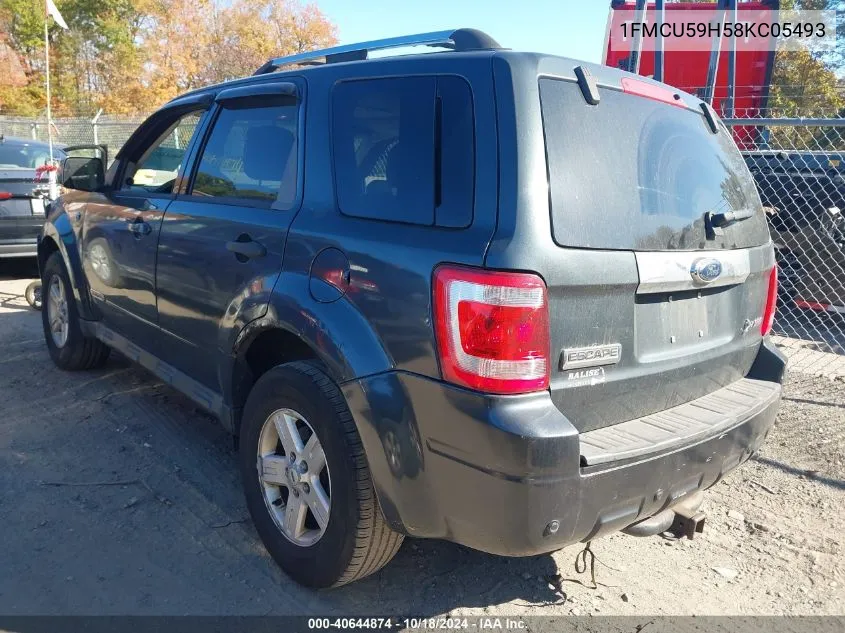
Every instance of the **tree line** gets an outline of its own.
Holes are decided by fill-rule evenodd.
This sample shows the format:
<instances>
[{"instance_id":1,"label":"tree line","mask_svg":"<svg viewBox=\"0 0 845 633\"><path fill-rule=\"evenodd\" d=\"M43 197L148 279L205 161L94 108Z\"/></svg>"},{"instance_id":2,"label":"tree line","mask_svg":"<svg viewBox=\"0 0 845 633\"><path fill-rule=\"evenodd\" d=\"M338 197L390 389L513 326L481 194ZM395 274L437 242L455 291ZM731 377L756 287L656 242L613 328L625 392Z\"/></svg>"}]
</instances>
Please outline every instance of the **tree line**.
<instances>
[{"instance_id":1,"label":"tree line","mask_svg":"<svg viewBox=\"0 0 845 633\"><path fill-rule=\"evenodd\" d=\"M250 74L272 56L291 54L336 44L337 28L317 6L297 0L54 0L71 29L65 31L50 20L49 32L54 116L91 116L101 108L109 114L146 114L169 99L190 89ZM0 0L0 114L41 116L46 108L44 38L45 0ZM770 103L773 113L784 116L845 114L842 77L845 60L845 20L838 21L839 38L833 51L780 51L776 57ZM780 0L782 9L845 10L845 0Z\"/></svg>"},{"instance_id":2,"label":"tree line","mask_svg":"<svg viewBox=\"0 0 845 633\"><path fill-rule=\"evenodd\" d=\"M101 108L109 114L145 114L184 91L252 73L270 57L295 53L333 45L337 40L336 26L313 4L304 4L298 0L54 0L70 29L66 31L49 20L49 36L53 116L90 116ZM40 116L46 107L44 36L45 0L0 0L0 114Z\"/></svg>"}]
</instances>

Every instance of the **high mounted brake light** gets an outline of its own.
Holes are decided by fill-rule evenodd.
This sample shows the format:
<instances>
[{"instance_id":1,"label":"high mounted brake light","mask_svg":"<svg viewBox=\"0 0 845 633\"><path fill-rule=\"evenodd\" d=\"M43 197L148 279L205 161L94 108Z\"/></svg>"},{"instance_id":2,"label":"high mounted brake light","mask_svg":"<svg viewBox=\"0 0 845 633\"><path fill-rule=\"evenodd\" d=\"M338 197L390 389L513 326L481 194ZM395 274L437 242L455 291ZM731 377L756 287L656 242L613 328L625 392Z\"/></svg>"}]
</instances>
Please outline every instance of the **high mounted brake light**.
<instances>
[{"instance_id":1,"label":"high mounted brake light","mask_svg":"<svg viewBox=\"0 0 845 633\"><path fill-rule=\"evenodd\" d=\"M622 88L624 93L654 100L678 107L685 108L686 104L681 100L680 94L663 87L628 77L624 77L621 81Z\"/></svg>"},{"instance_id":2,"label":"high mounted brake light","mask_svg":"<svg viewBox=\"0 0 845 633\"><path fill-rule=\"evenodd\" d=\"M434 324L443 379L453 383L488 393L515 394L548 389L550 369L549 317L545 282L540 277L532 274L488 271L459 266L439 266L434 273Z\"/></svg>"},{"instance_id":3,"label":"high mounted brake light","mask_svg":"<svg viewBox=\"0 0 845 633\"><path fill-rule=\"evenodd\" d=\"M774 267L769 273L767 297L761 325L761 335L766 336L770 333L772 329L776 311L777 293L777 267Z\"/></svg>"}]
</instances>

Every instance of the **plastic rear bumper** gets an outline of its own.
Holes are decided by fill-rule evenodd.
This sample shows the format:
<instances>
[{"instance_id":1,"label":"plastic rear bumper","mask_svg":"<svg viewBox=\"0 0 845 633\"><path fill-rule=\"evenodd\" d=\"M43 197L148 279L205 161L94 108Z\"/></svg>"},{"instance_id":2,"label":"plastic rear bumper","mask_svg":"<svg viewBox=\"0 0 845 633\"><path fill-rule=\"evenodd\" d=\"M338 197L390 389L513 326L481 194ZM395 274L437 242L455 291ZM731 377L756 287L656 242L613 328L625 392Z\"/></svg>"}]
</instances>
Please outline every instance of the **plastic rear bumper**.
<instances>
[{"instance_id":1,"label":"plastic rear bumper","mask_svg":"<svg viewBox=\"0 0 845 633\"><path fill-rule=\"evenodd\" d=\"M35 257L37 253L37 241L45 218L36 216L21 216L5 217L0 214L0 258L27 257ZM26 204L30 205L27 199Z\"/></svg>"},{"instance_id":2,"label":"plastic rear bumper","mask_svg":"<svg viewBox=\"0 0 845 633\"><path fill-rule=\"evenodd\" d=\"M344 392L364 442L380 503L390 526L411 536L445 538L485 552L514 556L538 554L616 531L674 504L689 493L708 488L757 451L775 420L780 398L737 425L689 445L627 461L581 468L578 432L553 404L547 393L518 397L487 397L420 376L391 372L344 384ZM768 341L762 347L750 377L779 383L783 380L785 360ZM555 520L559 526L553 533L547 527Z\"/></svg>"},{"instance_id":3,"label":"plastic rear bumper","mask_svg":"<svg viewBox=\"0 0 845 633\"><path fill-rule=\"evenodd\" d=\"M0 239L0 258L12 258L37 257L37 239L33 237L25 239L11 239L13 240Z\"/></svg>"}]
</instances>

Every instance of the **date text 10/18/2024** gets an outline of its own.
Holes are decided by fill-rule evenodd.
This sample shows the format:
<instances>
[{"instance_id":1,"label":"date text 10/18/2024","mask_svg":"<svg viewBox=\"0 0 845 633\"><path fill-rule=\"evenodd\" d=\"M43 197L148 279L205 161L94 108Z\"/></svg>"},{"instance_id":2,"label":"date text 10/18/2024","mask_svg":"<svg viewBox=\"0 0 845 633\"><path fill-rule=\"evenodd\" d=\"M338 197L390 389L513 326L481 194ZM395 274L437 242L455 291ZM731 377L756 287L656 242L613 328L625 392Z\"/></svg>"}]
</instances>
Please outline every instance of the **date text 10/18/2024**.
<instances>
[{"instance_id":1,"label":"date text 10/18/2024","mask_svg":"<svg viewBox=\"0 0 845 633\"><path fill-rule=\"evenodd\" d=\"M521 618L499 617L484 617L468 618L464 617L396 618L308 618L308 630L353 630L357 629L380 630L488 630L492 631L503 630L522 630L526 629L526 624Z\"/></svg>"}]
</instances>

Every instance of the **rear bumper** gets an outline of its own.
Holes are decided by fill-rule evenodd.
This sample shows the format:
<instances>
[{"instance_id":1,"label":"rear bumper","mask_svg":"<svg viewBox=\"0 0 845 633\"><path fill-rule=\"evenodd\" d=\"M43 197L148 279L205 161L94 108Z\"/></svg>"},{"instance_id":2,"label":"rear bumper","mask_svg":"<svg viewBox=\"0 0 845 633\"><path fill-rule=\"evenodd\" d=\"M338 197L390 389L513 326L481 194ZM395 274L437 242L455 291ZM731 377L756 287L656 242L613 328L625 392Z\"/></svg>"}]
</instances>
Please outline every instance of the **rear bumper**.
<instances>
[{"instance_id":1,"label":"rear bumper","mask_svg":"<svg viewBox=\"0 0 845 633\"><path fill-rule=\"evenodd\" d=\"M0 258L15 258L36 257L37 253L37 241L36 237L21 239L4 239L0 235Z\"/></svg>"},{"instance_id":2,"label":"rear bumper","mask_svg":"<svg viewBox=\"0 0 845 633\"><path fill-rule=\"evenodd\" d=\"M709 488L759 449L774 421L781 397L778 386L767 402L710 435L657 452L582 467L581 439L577 430L552 403L547 393L518 397L487 397L419 376L400 373L386 373L344 385L344 391L363 440L382 509L392 527L413 536L448 539L482 551L509 556L534 555L616 531L671 506L692 493ZM771 343L764 343L750 377L779 385L783 378L785 361Z\"/></svg>"},{"instance_id":3,"label":"rear bumper","mask_svg":"<svg viewBox=\"0 0 845 633\"><path fill-rule=\"evenodd\" d=\"M44 223L44 218L32 216L6 217L0 216L0 258L33 257L37 256L37 240Z\"/></svg>"}]
</instances>

